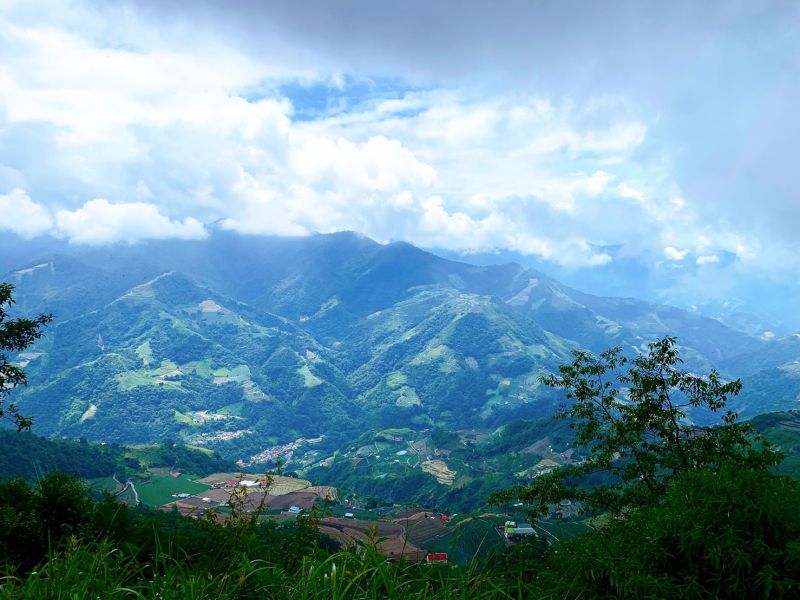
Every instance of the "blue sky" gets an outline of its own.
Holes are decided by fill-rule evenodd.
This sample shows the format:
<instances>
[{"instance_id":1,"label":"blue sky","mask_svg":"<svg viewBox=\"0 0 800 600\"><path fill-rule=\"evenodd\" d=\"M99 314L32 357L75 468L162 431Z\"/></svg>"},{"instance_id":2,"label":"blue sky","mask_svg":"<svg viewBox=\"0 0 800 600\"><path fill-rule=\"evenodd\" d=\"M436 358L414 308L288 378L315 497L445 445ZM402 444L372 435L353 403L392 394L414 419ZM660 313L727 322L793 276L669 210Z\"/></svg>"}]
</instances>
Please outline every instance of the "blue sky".
<instances>
[{"instance_id":1,"label":"blue sky","mask_svg":"<svg viewBox=\"0 0 800 600\"><path fill-rule=\"evenodd\" d=\"M221 219L224 226L242 233L292 235L355 229L380 241L399 240L460 253L504 252L590 280L649 280L653 285L629 291L684 302L715 302L800 289L800 188L796 174L800 80L800 8L790 2L403 2L141 2L121 3L12 1L0 7L0 228L27 237L53 235L81 245L156 238L196 238L208 235L204 224ZM794 310L791 296L776 314Z\"/></svg>"}]
</instances>

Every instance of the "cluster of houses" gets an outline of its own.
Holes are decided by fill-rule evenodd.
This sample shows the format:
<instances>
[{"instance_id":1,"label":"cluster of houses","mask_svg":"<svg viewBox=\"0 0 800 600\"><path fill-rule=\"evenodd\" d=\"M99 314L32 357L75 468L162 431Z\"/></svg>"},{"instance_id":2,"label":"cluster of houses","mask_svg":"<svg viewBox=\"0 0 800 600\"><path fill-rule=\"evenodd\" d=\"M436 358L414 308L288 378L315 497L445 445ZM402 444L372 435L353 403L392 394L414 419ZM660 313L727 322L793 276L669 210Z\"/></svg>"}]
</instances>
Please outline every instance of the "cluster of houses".
<instances>
[{"instance_id":1,"label":"cluster of houses","mask_svg":"<svg viewBox=\"0 0 800 600\"><path fill-rule=\"evenodd\" d=\"M518 525L514 520L507 520L503 528L503 536L509 541L517 541L532 536L536 536L535 531L531 525L527 523L522 523Z\"/></svg>"},{"instance_id":2,"label":"cluster of houses","mask_svg":"<svg viewBox=\"0 0 800 600\"><path fill-rule=\"evenodd\" d=\"M295 450L306 444L316 444L322 441L322 436L315 438L299 438L292 442L284 444L273 446L251 457L248 462L240 459L235 462L239 467L244 468L257 464L269 463L275 461L280 458L284 458L288 461Z\"/></svg>"}]
</instances>

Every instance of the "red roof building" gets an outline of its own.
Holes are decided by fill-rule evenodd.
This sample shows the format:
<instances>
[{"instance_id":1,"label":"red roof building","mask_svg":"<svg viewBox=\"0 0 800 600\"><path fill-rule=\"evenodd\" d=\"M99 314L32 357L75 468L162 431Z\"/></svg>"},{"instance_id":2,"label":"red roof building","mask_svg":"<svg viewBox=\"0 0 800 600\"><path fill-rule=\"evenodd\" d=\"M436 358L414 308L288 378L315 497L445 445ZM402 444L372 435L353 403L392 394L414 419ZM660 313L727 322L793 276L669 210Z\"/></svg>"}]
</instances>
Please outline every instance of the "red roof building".
<instances>
[{"instance_id":1,"label":"red roof building","mask_svg":"<svg viewBox=\"0 0 800 600\"><path fill-rule=\"evenodd\" d=\"M435 552L437 553L431 552L433 553L428 553L426 559L428 564L438 563L442 563L446 564L448 561L448 554L443 552Z\"/></svg>"}]
</instances>

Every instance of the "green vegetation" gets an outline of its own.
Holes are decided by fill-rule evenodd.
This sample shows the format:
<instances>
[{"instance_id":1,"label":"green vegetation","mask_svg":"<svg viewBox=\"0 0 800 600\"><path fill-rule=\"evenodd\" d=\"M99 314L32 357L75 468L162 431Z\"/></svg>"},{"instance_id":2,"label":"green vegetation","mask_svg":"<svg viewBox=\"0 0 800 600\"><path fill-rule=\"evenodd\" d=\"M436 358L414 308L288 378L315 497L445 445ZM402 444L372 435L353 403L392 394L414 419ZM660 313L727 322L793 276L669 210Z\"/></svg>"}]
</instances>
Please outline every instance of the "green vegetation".
<instances>
[{"instance_id":1,"label":"green vegetation","mask_svg":"<svg viewBox=\"0 0 800 600\"><path fill-rule=\"evenodd\" d=\"M797 415L764 416L751 427L724 410L742 387L707 368L717 360L729 365L763 351L750 379L764 384L749 395L768 407L784 408L797 391L796 347L787 341L779 347L670 308L586 296L515 265L483 269L443 261L404 245L377 246L351 239L313 240L320 247L295 260L294 250L263 251L241 271L187 258L174 270L166 252L148 268L137 253L126 264L127 280L109 275L106 286L81 285L95 267L74 261L73 270L51 269L65 286L26 281L26 310L52 297L69 316L45 339L37 339L49 316L26 322L5 320L12 287L0 287L0 352L0 367L2 396L31 374L31 388L17 392L21 411L35 416L39 433L138 443L138 447L104 446L0 432L0 473L26 478L0 483L0 597L291 598L639 598L798 597L800 564L799 484L772 469L779 457L756 436L757 429L787 457L778 469L798 472ZM180 492L202 491L187 474L236 469L209 449L245 459L271 445L325 434L322 441L297 451L291 467L316 482L351 489L369 506L388 511L386 503L417 504L463 514L430 539L430 548L448 551L460 566L442 568L386 562L369 541L358 552L340 551L318 533L314 518L269 520L231 510L226 525L123 506L108 498L92 499L80 482L50 470L67 470L110 489L109 474L133 478L145 504L159 505ZM686 332L682 348L666 337L632 360L617 349L596 356L582 351L555 376L547 376L579 341L594 350L612 343L641 349L641 338L666 329ZM494 526L527 512L536 516L537 541L508 546ZM474 513L491 496L505 507L494 517ZM544 420L565 398L571 401L559 422ZM31 424L11 406L2 406L21 429ZM188 441L205 446L205 453L185 446ZM196 283L207 280L226 296ZM684 371L678 351L692 361Z\"/></svg>"},{"instance_id":2,"label":"green vegetation","mask_svg":"<svg viewBox=\"0 0 800 600\"><path fill-rule=\"evenodd\" d=\"M448 552L448 560L466 566L479 563L489 565L498 561L507 549L504 539L499 534L496 527L504 523L505 517L493 518L471 518L447 529L446 534L425 545L428 550L436 552Z\"/></svg>"},{"instance_id":3,"label":"green vegetation","mask_svg":"<svg viewBox=\"0 0 800 600\"><path fill-rule=\"evenodd\" d=\"M665 495L656 505L632 512L626 519L613 521L601 529L557 544L554 551L546 554L540 568L531 579L531 587L542 591L541 598L661 598L668 599L699 598L794 598L800 594L800 519L796 510L800 497L800 483L762 470L725 467L714 471L702 470L680 475L668 483Z\"/></svg>"},{"instance_id":4,"label":"green vegetation","mask_svg":"<svg viewBox=\"0 0 800 600\"><path fill-rule=\"evenodd\" d=\"M142 360L144 366L148 366L153 360L153 353L150 344L149 340L147 340L137 347L135 351L137 356Z\"/></svg>"},{"instance_id":5,"label":"green vegetation","mask_svg":"<svg viewBox=\"0 0 800 600\"><path fill-rule=\"evenodd\" d=\"M750 424L737 423L735 413L725 412L721 424L701 429L686 423L686 408L704 408L718 413L741 388L740 381L723 382L715 371L703 378L682 370L674 338L666 338L648 345L648 352L628 363L617 348L596 356L576 350L573 363L561 366L559 375L546 378L545 383L566 389L573 402L561 416L570 420L577 431L576 443L590 452L580 463L563 466L538 477L530 486L518 486L494 495L493 503L521 500L533 518L547 515L567 504L577 503L582 511L605 517L595 530L558 545L546 555L531 581L548 598L665 598L792 597L800 593L800 518L790 507L800 499L800 483L775 474L771 468L781 457L757 436Z\"/></svg>"},{"instance_id":6,"label":"green vegetation","mask_svg":"<svg viewBox=\"0 0 800 600\"><path fill-rule=\"evenodd\" d=\"M55 471L71 474L86 478L109 476L116 471L122 472L124 465L124 449L115 445L103 445L64 440L51 440L26 432L19 433L7 430L0 430L0 478L10 478L19 477L30 481Z\"/></svg>"},{"instance_id":7,"label":"green vegetation","mask_svg":"<svg viewBox=\"0 0 800 600\"><path fill-rule=\"evenodd\" d=\"M0 479L17 477L31 481L42 477L51 472L60 472L88 479L109 478L115 473L121 479L132 478L146 480L150 475L146 470L153 467L170 469L190 473L204 473L235 470L235 465L204 449L194 449L172 441L166 441L160 444L140 447L127 447L110 444L100 444L82 441L48 439L26 432L19 433L0 429ZM104 488L114 490L114 485Z\"/></svg>"},{"instance_id":8,"label":"green vegetation","mask_svg":"<svg viewBox=\"0 0 800 600\"><path fill-rule=\"evenodd\" d=\"M19 280L15 294L26 312L51 309L62 317L26 356L11 356L16 364L28 363L31 387L14 393L18 408L36 419L39 434L130 444L150 443L169 437L209 448L232 460L247 460L271 445L325 436L317 450L328 453L364 431L398 427L450 430L477 429L491 431L514 420L549 417L563 399L561 392L540 384L539 377L555 370L578 344L595 352L614 344L631 354L647 339L673 332L680 337L688 368L701 373L716 365L725 376L741 375L752 379L735 408L746 414L792 407L800 384L790 365L800 357L800 344L787 339L770 342L728 329L720 322L665 306L582 294L532 270L514 264L481 267L445 260L404 244L381 245L349 234L310 237L302 240L229 237L218 232L202 243L148 242L134 248L114 247L102 255L70 248L52 259L50 269L37 269Z\"/></svg>"},{"instance_id":9,"label":"green vegetation","mask_svg":"<svg viewBox=\"0 0 800 600\"><path fill-rule=\"evenodd\" d=\"M152 476L140 484L136 485L140 500L145 506L156 508L175 500L173 495L181 493L198 494L208 489L208 485L198 483L193 480L197 477L193 475L183 474L177 477L167 474L162 476Z\"/></svg>"},{"instance_id":10,"label":"green vegetation","mask_svg":"<svg viewBox=\"0 0 800 600\"><path fill-rule=\"evenodd\" d=\"M484 506L492 493L528 479L543 458L565 464L575 452L572 443L572 432L566 422L540 419L533 421L513 421L492 431L476 430L446 431L438 429L420 431L407 428L390 428L364 434L342 447L326 460L316 459L300 471L305 477L354 491L379 502L427 506L450 512L465 512ZM422 470L422 464L429 457L443 461L456 475L452 485L444 485Z\"/></svg>"},{"instance_id":11,"label":"green vegetation","mask_svg":"<svg viewBox=\"0 0 800 600\"><path fill-rule=\"evenodd\" d=\"M320 353L318 342L284 321L259 313L201 287L177 275L165 275L136 288L139 292L122 295L118 301L56 325L53 336L41 342L39 357L26 367L36 382L20 398L20 404L37 419L37 431L45 434L133 444L149 443L169 437L202 445L236 459L263 451L263 436L252 440L250 432L229 441L225 434L236 430L278 433L280 442L303 436L314 437L330 427L340 439L359 425L358 417L343 410L349 391L344 375L326 358L305 359L306 352ZM197 308L205 302L225 307L226 318L221 320Z\"/></svg>"},{"instance_id":12,"label":"green vegetation","mask_svg":"<svg viewBox=\"0 0 800 600\"><path fill-rule=\"evenodd\" d=\"M173 379L179 376L180 372L176 363L170 360L162 360L159 367L151 369L141 369L134 371L128 371L119 374L114 378L118 385L120 390L124 391L128 391L139 386L152 385L162 385L180 387L180 382Z\"/></svg>"},{"instance_id":13,"label":"green vegetation","mask_svg":"<svg viewBox=\"0 0 800 600\"><path fill-rule=\"evenodd\" d=\"M298 370L299 374L303 377L303 385L307 388L312 388L317 386L321 384L323 380L313 374L310 370L308 365L302 365Z\"/></svg>"},{"instance_id":14,"label":"green vegetation","mask_svg":"<svg viewBox=\"0 0 800 600\"><path fill-rule=\"evenodd\" d=\"M800 483L772 471L778 454L764 446L751 427L726 412L720 425L700 429L687 424L683 410L689 407L721 411L741 383L723 381L714 373L702 378L682 370L673 339L664 338L630 364L614 349L598 357L577 351L573 362L545 382L567 389L573 401L563 417L575 429L573 438L557 431L543 437L542 423L517 422L494 433L431 431L421 437L413 430L393 428L366 435L346 450L350 463L385 466L379 461L400 444L422 456L438 451L458 473L449 495L491 476L463 481L467 458L480 466L504 464L509 467L523 455L581 457L539 474L532 483L495 494L494 502L523 501L505 514L462 515L449 524L425 522L421 525L435 530L426 547L452 553L452 565L427 567L409 562L388 563L378 550L379 539L373 534L355 550L339 550L317 530L318 511L297 519L265 520L258 512L244 513L233 502L222 526L211 515L196 521L171 513L126 508L108 496L93 501L80 481L56 472L43 477L32 487L20 479L0 483L0 564L7 574L0 578L0 598L68 597L217 598L481 598L601 599L610 598L794 598L800 593ZM539 537L509 547L497 527L520 510L535 516L568 512L573 507L594 517L592 530L576 520L536 522ZM132 467L220 460L169 441L161 445L125 450L121 457ZM186 475L174 478L167 474L141 485L145 503L159 504L193 484ZM796 416L779 415L761 425L768 431L777 428L788 445ZM430 483L431 475L418 472L419 489ZM519 445L532 440L519 455Z\"/></svg>"},{"instance_id":15,"label":"green vegetation","mask_svg":"<svg viewBox=\"0 0 800 600\"><path fill-rule=\"evenodd\" d=\"M42 328L53 320L52 315L42 314L32 319L19 318L15 319L9 319L9 310L15 301L13 297L14 286L6 283L0 283L0 419L10 420L16 427L18 431L29 430L32 423L31 419L21 415L15 404L5 404L5 398L17 386L26 386L28 382L26 374L19 365L11 362L7 353L14 352L22 352L44 335Z\"/></svg>"},{"instance_id":16,"label":"green vegetation","mask_svg":"<svg viewBox=\"0 0 800 600\"><path fill-rule=\"evenodd\" d=\"M780 471L796 478L800 479L800 411L788 411L790 412L773 413L757 416L751 420L752 426L778 451L783 455L783 460L778 467Z\"/></svg>"},{"instance_id":17,"label":"green vegetation","mask_svg":"<svg viewBox=\"0 0 800 600\"><path fill-rule=\"evenodd\" d=\"M700 429L687 421L687 409L705 409L715 414L724 409L729 397L737 395L742 387L741 381L724 382L715 370L707 376L698 376L680 368L682 362L674 338L668 337L648 345L648 352L628 361L619 348L606 351L598 357L584 351L575 351L573 362L560 367L560 376L551 375L543 379L546 384L566 390L571 403L558 417L570 420L577 433L574 442L590 452L583 460L542 474L529 486L518 486L494 496L493 501L497 503L515 498L528 505L530 514L541 516L549 514L553 506L565 502L576 502L590 512L624 515L632 509L653 506L662 498L670 479L701 470L715 470L730 464L742 469L764 469L780 462L780 456L758 439L753 440L754 430L750 424L737 422L737 415L729 411L723 414L720 424Z\"/></svg>"}]
</instances>

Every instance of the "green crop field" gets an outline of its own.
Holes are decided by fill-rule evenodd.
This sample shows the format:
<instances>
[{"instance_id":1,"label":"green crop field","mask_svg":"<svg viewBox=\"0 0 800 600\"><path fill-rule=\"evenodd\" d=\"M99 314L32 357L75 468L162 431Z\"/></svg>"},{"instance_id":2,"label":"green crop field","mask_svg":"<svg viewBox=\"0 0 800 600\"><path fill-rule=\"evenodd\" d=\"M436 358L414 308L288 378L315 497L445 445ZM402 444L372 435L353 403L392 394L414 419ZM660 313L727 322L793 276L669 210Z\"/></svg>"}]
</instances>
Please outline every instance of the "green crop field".
<instances>
[{"instance_id":1,"label":"green crop field","mask_svg":"<svg viewBox=\"0 0 800 600\"><path fill-rule=\"evenodd\" d=\"M113 493L117 486L115 482L112 477L103 477L101 478L96 478L88 479L87 482L91 490L99 492L106 491Z\"/></svg>"},{"instance_id":2,"label":"green crop field","mask_svg":"<svg viewBox=\"0 0 800 600\"><path fill-rule=\"evenodd\" d=\"M548 538L550 542L569 538L588 531L591 528L584 524L579 522L559 521L554 520L552 521L541 521L536 524L537 533L541 534L545 532L544 537Z\"/></svg>"},{"instance_id":3,"label":"green crop field","mask_svg":"<svg viewBox=\"0 0 800 600\"><path fill-rule=\"evenodd\" d=\"M206 485L194 482L194 475L183 474L178 477L153 475L147 482L136 483L136 488L139 494L140 500L143 504L152 507L157 507L175 500L171 495L181 493L197 494L211 488Z\"/></svg>"},{"instance_id":4,"label":"green crop field","mask_svg":"<svg viewBox=\"0 0 800 600\"><path fill-rule=\"evenodd\" d=\"M171 387L180 387L180 382L166 379L163 378L178 372L178 365L174 362L170 360L162 360L160 366L156 368L150 369L145 368L137 370L120 373L114 376L114 378L118 385L121 391L127 391L140 386L157 385L161 385Z\"/></svg>"}]
</instances>

